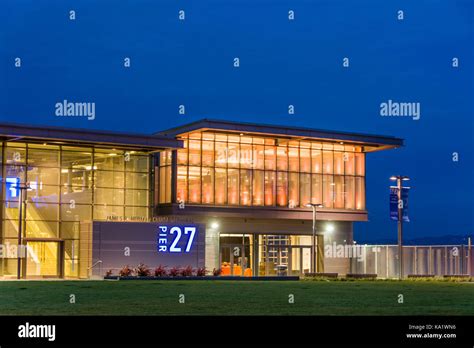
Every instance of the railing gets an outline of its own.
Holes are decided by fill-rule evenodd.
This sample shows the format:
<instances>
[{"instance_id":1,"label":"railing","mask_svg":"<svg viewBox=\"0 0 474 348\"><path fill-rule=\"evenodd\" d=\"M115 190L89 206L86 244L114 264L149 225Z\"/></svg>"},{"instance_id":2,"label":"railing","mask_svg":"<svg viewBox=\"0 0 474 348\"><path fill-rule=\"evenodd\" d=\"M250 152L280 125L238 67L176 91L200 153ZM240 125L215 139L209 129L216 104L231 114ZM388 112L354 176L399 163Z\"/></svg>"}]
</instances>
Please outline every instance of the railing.
<instances>
[{"instance_id":1,"label":"railing","mask_svg":"<svg viewBox=\"0 0 474 348\"><path fill-rule=\"evenodd\" d=\"M403 260L404 265L403 273L405 277L409 275L416 276L432 275L434 276L467 275L474 276L474 258L472 257L473 247L469 251L469 247L465 245L424 245L420 246L403 246ZM358 245L358 253L359 257L351 257L350 273L362 274L376 274L381 278L397 278L399 274L398 249L398 245Z\"/></svg>"}]
</instances>

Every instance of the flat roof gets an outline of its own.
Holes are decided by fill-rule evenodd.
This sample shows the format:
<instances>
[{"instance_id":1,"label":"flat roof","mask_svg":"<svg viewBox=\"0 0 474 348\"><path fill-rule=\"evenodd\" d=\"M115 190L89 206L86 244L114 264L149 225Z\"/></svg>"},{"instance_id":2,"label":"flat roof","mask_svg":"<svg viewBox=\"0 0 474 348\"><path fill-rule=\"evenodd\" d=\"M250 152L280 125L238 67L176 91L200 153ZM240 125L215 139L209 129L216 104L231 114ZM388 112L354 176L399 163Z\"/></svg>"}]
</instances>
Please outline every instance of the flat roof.
<instances>
[{"instance_id":1,"label":"flat roof","mask_svg":"<svg viewBox=\"0 0 474 348\"><path fill-rule=\"evenodd\" d=\"M373 147L369 151L374 151L383 149L400 147L404 145L404 140L391 136L344 132L290 126L286 126L239 122L211 119L202 119L191 123L156 133L156 135L165 136L177 136L196 131L215 130L219 130L227 132L242 133L256 135L276 136L294 138L302 140L327 140L337 142L345 142L356 143Z\"/></svg>"},{"instance_id":2,"label":"flat roof","mask_svg":"<svg viewBox=\"0 0 474 348\"><path fill-rule=\"evenodd\" d=\"M179 148L183 147L183 142L174 138L176 137L159 136L129 133L94 130L75 128L71 128L44 126L34 126L9 123L0 123L0 139L6 141L32 141L74 144L93 146L104 146L108 147L112 146L128 148L144 151L156 151L167 148Z\"/></svg>"}]
</instances>

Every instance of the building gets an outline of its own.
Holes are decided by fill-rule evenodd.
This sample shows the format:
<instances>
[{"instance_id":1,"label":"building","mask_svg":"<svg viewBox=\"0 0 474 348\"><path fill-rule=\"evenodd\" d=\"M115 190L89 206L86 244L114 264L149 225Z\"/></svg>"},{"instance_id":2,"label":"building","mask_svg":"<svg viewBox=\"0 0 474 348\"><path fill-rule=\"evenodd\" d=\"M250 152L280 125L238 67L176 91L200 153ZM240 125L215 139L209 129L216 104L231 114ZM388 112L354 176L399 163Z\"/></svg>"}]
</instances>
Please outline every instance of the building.
<instances>
[{"instance_id":1,"label":"building","mask_svg":"<svg viewBox=\"0 0 474 348\"><path fill-rule=\"evenodd\" d=\"M366 180L365 163L367 153L403 146L403 140L393 137L213 120L202 120L151 135L144 135L74 129L0 124L2 185L1 234L2 253L0 277L17 277L19 268L22 278L48 277L87 278L94 274L103 275L107 269L144 262L153 267L162 264L222 269L224 274L245 275L298 274L317 271L348 273L349 260L323 257L323 243L352 245L353 222L367 220L365 197ZM323 208L317 208L316 236L314 243L319 251L317 265L311 262L313 212L307 203L322 204ZM25 204L19 209L20 196L24 197ZM189 228L196 228L196 239ZM28 188L20 189L27 182Z\"/></svg>"}]
</instances>

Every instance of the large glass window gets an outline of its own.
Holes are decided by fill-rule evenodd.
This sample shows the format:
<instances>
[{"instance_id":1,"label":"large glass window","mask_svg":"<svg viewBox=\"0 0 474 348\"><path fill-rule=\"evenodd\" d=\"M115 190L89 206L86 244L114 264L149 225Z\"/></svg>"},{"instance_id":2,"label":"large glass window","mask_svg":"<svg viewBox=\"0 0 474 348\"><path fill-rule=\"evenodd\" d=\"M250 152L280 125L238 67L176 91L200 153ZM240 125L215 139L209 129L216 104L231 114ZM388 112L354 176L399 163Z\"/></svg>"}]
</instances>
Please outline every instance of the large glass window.
<instances>
[{"instance_id":1,"label":"large glass window","mask_svg":"<svg viewBox=\"0 0 474 348\"><path fill-rule=\"evenodd\" d=\"M183 136L184 148L177 151L177 200L184 199L190 203L203 204L254 206L304 207L308 202L321 203L327 208L350 209L365 209L364 198L359 195L365 195L363 183L356 184L356 177L365 178L365 159L361 146L345 145L333 142L279 139L268 137L254 137L243 134L227 134L208 131L203 133L197 132ZM170 202L170 191L171 151L165 151L160 154L160 163L159 186L165 186L164 191L160 188L159 197L160 203ZM147 181L135 173L125 176L125 182L130 189L147 189ZM120 166L120 162L112 162L113 167L105 170L112 172L105 181L114 185L122 180L116 173L115 166Z\"/></svg>"},{"instance_id":2,"label":"large glass window","mask_svg":"<svg viewBox=\"0 0 474 348\"><path fill-rule=\"evenodd\" d=\"M2 205L2 238L16 238L18 234L18 184L28 182L29 186L25 196L23 235L28 238L57 239L64 239L65 251L65 267L64 271L66 276L78 276L78 260L82 223L94 220L103 220L119 216L125 219L129 217L147 218L150 210L149 198L150 194L150 155L136 151L63 145L12 143L6 143L2 165L4 201ZM163 166L163 187L171 187L171 152L167 151L160 155ZM164 190L163 202L171 200L170 191ZM76 270L70 269L74 263Z\"/></svg>"}]
</instances>

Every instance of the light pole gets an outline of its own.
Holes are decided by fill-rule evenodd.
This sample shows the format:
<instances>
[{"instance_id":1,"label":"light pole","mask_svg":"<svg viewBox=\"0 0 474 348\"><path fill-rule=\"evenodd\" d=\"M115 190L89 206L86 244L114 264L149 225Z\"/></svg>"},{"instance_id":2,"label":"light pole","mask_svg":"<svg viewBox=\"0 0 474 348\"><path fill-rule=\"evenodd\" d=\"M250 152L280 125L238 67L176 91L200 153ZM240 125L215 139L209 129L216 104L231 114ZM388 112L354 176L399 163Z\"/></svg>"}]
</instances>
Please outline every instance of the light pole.
<instances>
[{"instance_id":1,"label":"light pole","mask_svg":"<svg viewBox=\"0 0 474 348\"><path fill-rule=\"evenodd\" d=\"M397 190L398 200L397 204L398 208L398 219L397 223L398 231L398 243L399 265L399 279L402 280L403 278L403 247L402 243L403 237L403 212L402 189L402 181L407 181L411 179L407 176L397 175L392 177L391 175L390 180L397 182Z\"/></svg>"},{"instance_id":2,"label":"light pole","mask_svg":"<svg viewBox=\"0 0 474 348\"><path fill-rule=\"evenodd\" d=\"M312 236L312 246L311 265L311 269L313 273L316 273L316 267L317 263L316 258L316 208L321 208L324 206L321 204L308 203L307 202L306 207L311 207L313 212Z\"/></svg>"},{"instance_id":3,"label":"light pole","mask_svg":"<svg viewBox=\"0 0 474 348\"><path fill-rule=\"evenodd\" d=\"M22 249L22 230L23 214L24 190L26 190L30 188L28 184L29 183L24 184L18 183L17 189L19 190L19 202L18 200L19 208L18 234L17 257L17 279L21 279L21 269L22 263L21 261L23 252ZM25 258L26 256L26 249L25 251Z\"/></svg>"}]
</instances>

